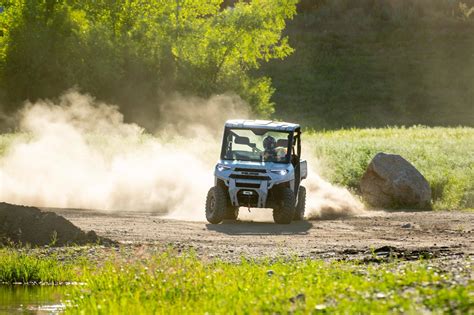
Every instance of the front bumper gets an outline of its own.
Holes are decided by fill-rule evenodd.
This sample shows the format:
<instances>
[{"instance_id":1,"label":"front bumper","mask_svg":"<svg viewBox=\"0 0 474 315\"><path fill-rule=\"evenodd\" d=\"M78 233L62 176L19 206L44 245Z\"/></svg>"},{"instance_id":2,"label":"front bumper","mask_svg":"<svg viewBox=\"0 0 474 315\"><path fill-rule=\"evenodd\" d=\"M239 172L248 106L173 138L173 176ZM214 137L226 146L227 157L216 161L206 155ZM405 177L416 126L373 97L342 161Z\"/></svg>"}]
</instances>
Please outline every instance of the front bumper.
<instances>
[{"instance_id":1,"label":"front bumper","mask_svg":"<svg viewBox=\"0 0 474 315\"><path fill-rule=\"evenodd\" d=\"M259 208L263 208L267 207L269 192L274 186L285 182L290 182L291 188L294 184L294 174L293 169L289 170L287 174L283 175L273 173L266 168L259 168L255 167L251 168L239 167L234 167L228 170L218 171L216 168L215 178L224 182L228 189L230 200L233 206L241 206ZM280 165L279 169L289 169L287 168Z\"/></svg>"}]
</instances>

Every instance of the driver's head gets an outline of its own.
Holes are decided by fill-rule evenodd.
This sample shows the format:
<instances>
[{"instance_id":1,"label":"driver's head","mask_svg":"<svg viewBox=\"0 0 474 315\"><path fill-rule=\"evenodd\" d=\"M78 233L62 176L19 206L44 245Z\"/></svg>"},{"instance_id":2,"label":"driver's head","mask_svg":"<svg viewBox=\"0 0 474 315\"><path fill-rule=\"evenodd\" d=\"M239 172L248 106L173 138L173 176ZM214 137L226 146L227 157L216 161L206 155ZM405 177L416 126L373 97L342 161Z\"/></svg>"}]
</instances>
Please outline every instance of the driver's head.
<instances>
[{"instance_id":1,"label":"driver's head","mask_svg":"<svg viewBox=\"0 0 474 315\"><path fill-rule=\"evenodd\" d=\"M263 141L263 146L266 151L271 151L275 149L276 145L276 139L271 136L267 136Z\"/></svg>"}]
</instances>

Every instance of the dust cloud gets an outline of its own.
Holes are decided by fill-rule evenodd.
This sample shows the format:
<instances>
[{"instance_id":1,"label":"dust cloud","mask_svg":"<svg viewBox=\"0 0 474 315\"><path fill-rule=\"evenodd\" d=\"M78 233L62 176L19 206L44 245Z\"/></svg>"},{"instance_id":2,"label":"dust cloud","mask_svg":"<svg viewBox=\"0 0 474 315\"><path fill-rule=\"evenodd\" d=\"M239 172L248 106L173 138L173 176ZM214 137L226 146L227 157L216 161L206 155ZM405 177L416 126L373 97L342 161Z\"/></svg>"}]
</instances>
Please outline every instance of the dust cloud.
<instances>
[{"instance_id":1,"label":"dust cloud","mask_svg":"<svg viewBox=\"0 0 474 315\"><path fill-rule=\"evenodd\" d=\"M208 99L172 95L159 106L162 121L158 130L152 135L145 132L139 125L124 122L124 118L117 107L99 102L90 96L71 91L66 93L56 102L46 100L28 104L17 114L19 135L0 159L0 201L31 206L57 208L93 209L107 211L137 210L165 214L175 219L204 220L204 202L208 190L213 184L213 168L219 154L223 123L230 118L246 118L250 116L250 109L238 96L229 94L214 96ZM308 190L307 211L308 218L329 218L357 214L364 208L347 190L333 186L319 177L315 172L311 172L305 184Z\"/></svg>"},{"instance_id":2,"label":"dust cloud","mask_svg":"<svg viewBox=\"0 0 474 315\"><path fill-rule=\"evenodd\" d=\"M306 188L307 192L306 215L306 218L310 220L317 219L333 219L358 215L366 213L365 212L363 204L345 188L333 185L320 177L310 166L308 177L303 184ZM311 166L312 160L315 162L317 161L313 158L308 161Z\"/></svg>"},{"instance_id":3,"label":"dust cloud","mask_svg":"<svg viewBox=\"0 0 474 315\"><path fill-rule=\"evenodd\" d=\"M238 97L226 95L214 96L208 100L192 99L192 103L204 105L199 109L201 120L207 117L207 124L198 119L194 122L189 112L183 114L175 121L169 117L165 128L157 131L155 136L147 134L138 125L125 123L117 107L96 102L92 97L75 92L68 92L55 104L48 101L27 104L19 114L19 130L24 134L8 150L0 160L0 200L12 203L44 207L114 210L140 210L160 213L171 212L177 217L203 219L204 198L213 181L213 165L217 159L219 147L216 135L222 131L222 125L227 118L248 115L247 107ZM170 100L170 106L183 109L190 100L175 95ZM185 130L186 138L180 133Z\"/></svg>"}]
</instances>

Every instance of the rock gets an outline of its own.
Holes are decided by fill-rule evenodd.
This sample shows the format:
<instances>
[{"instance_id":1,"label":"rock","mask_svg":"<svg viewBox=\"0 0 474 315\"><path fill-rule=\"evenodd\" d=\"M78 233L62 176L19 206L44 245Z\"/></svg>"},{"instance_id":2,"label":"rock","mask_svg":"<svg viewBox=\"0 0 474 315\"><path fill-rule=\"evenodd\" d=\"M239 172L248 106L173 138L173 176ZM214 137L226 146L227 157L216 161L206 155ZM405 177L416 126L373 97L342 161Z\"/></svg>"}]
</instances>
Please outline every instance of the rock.
<instances>
[{"instance_id":1,"label":"rock","mask_svg":"<svg viewBox=\"0 0 474 315\"><path fill-rule=\"evenodd\" d=\"M387 256L397 251L397 250L395 247L389 246L386 245L378 248L373 251L377 256Z\"/></svg>"},{"instance_id":2,"label":"rock","mask_svg":"<svg viewBox=\"0 0 474 315\"><path fill-rule=\"evenodd\" d=\"M301 302L305 302L305 294L301 293L299 293L299 294L295 296L290 298L289 301L292 303Z\"/></svg>"},{"instance_id":3,"label":"rock","mask_svg":"<svg viewBox=\"0 0 474 315\"><path fill-rule=\"evenodd\" d=\"M409 223L405 224L404 224L400 227L407 229L407 228L411 228L413 226Z\"/></svg>"},{"instance_id":4,"label":"rock","mask_svg":"<svg viewBox=\"0 0 474 315\"><path fill-rule=\"evenodd\" d=\"M319 304L315 306L315 310L317 311L321 311L326 309L328 307L324 304Z\"/></svg>"},{"instance_id":5,"label":"rock","mask_svg":"<svg viewBox=\"0 0 474 315\"><path fill-rule=\"evenodd\" d=\"M398 207L412 207L425 209L430 207L431 197L431 189L429 184L422 174L412 165L401 156L392 154L378 153L370 163L360 182L360 186L364 199L371 205L377 207L389 208Z\"/></svg>"},{"instance_id":6,"label":"rock","mask_svg":"<svg viewBox=\"0 0 474 315\"><path fill-rule=\"evenodd\" d=\"M376 293L375 296L377 299L382 299L386 298L386 294L379 292L380 293Z\"/></svg>"}]
</instances>

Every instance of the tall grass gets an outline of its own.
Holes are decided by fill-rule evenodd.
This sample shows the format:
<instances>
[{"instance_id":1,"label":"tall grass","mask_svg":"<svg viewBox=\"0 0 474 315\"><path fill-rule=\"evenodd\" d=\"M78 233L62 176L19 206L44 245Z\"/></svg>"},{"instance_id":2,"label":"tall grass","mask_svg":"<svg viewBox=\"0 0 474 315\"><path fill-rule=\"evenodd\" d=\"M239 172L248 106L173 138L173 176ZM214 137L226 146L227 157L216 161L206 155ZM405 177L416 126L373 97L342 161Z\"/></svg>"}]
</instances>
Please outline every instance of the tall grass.
<instances>
[{"instance_id":1,"label":"tall grass","mask_svg":"<svg viewBox=\"0 0 474 315\"><path fill-rule=\"evenodd\" d=\"M321 170L324 176L333 182L353 189L358 190L360 180L372 158L379 152L399 154L413 164L426 178L431 185L433 204L434 209L457 209L474 208L474 128L428 128L419 126L408 128L359 129L319 132L312 132L305 142L307 149L318 157L322 164Z\"/></svg>"},{"instance_id":2,"label":"tall grass","mask_svg":"<svg viewBox=\"0 0 474 315\"><path fill-rule=\"evenodd\" d=\"M50 283L59 283L69 281L75 281L77 276L71 263L67 264L62 264L56 255L47 256L43 255L34 255L19 251L12 248L0 249L0 284L25 283L39 283L43 282Z\"/></svg>"}]
</instances>

